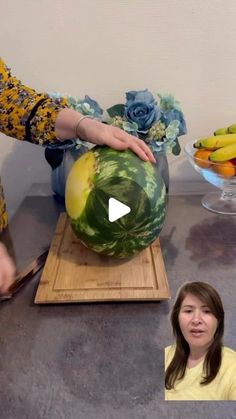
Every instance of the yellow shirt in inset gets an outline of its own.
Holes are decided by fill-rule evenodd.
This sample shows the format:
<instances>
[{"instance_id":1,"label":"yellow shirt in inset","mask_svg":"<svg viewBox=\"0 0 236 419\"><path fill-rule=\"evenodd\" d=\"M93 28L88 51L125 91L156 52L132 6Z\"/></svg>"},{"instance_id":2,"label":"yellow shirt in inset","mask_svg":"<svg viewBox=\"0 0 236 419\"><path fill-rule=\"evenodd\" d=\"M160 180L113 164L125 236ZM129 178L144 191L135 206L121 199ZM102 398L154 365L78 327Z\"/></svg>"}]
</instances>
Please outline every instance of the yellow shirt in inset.
<instances>
[{"instance_id":1,"label":"yellow shirt in inset","mask_svg":"<svg viewBox=\"0 0 236 419\"><path fill-rule=\"evenodd\" d=\"M169 390L165 389L165 400L236 400L236 352L228 347L223 347L222 354L222 361L220 369L217 375L213 381L207 385L201 385L199 381L202 381L203 366L204 360L203 360L193 368L186 368L184 379L176 381L174 389ZM175 353L175 345L165 347L165 370L167 369Z\"/></svg>"}]
</instances>

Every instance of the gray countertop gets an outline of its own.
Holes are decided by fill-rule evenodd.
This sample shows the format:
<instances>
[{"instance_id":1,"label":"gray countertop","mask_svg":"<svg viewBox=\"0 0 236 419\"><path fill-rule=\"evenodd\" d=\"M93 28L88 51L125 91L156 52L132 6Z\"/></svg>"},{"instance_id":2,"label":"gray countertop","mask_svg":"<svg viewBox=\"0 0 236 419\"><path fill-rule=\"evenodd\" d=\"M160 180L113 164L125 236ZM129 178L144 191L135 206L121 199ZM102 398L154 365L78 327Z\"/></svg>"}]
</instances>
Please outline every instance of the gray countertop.
<instances>
[{"instance_id":1,"label":"gray countertop","mask_svg":"<svg viewBox=\"0 0 236 419\"><path fill-rule=\"evenodd\" d=\"M235 266L236 250L236 217L219 216L202 208L200 195L170 196L166 221L160 237L167 274L172 296L171 301L139 303L118 303L35 305L34 300L40 273L12 299L1 303L0 342L0 419L39 419L43 418L68 419L105 419L204 418L213 419L236 418L235 404L231 402L164 402L164 369L163 354L164 347L172 343L169 315L177 289L185 281L200 280L208 282L217 288L222 298L226 312L225 345L236 348L235 322L236 318L235 296L236 292L236 270ZM59 213L64 208L50 196L42 193L37 196L31 193L23 202L10 224L9 232L4 234L4 240L14 254L18 268L21 269L37 256L50 244Z\"/></svg>"}]
</instances>

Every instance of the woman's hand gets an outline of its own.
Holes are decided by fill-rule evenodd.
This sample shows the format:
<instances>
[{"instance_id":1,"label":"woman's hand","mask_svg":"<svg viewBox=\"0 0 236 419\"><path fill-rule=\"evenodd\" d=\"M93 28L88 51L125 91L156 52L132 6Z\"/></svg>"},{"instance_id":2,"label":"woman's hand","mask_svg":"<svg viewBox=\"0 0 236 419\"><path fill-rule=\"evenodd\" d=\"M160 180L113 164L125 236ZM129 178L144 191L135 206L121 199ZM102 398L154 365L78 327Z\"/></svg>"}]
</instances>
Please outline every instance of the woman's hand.
<instances>
[{"instance_id":1,"label":"woman's hand","mask_svg":"<svg viewBox=\"0 0 236 419\"><path fill-rule=\"evenodd\" d=\"M78 128L77 133L79 137L83 139L99 145L106 145L114 149L119 150L123 150L130 149L139 156L142 160L146 161L150 161L155 163L156 161L151 151L145 142L127 133L123 130L119 128L115 127L111 125L104 124L94 119L86 118L81 121Z\"/></svg>"},{"instance_id":2,"label":"woman's hand","mask_svg":"<svg viewBox=\"0 0 236 419\"><path fill-rule=\"evenodd\" d=\"M55 122L55 131L58 139L63 140L80 137L79 138L99 145L106 145L117 150L123 150L130 149L135 153L143 160L155 163L156 161L151 151L145 142L127 133L121 129L113 126L105 124L95 119L87 118L82 119L78 125L79 121L83 115L80 113L72 109L67 108L60 111Z\"/></svg>"},{"instance_id":3,"label":"woman's hand","mask_svg":"<svg viewBox=\"0 0 236 419\"><path fill-rule=\"evenodd\" d=\"M8 254L6 249L4 245L0 242L0 293L3 294L7 293L8 290L10 286L13 282L14 281L15 269L14 263Z\"/></svg>"}]
</instances>

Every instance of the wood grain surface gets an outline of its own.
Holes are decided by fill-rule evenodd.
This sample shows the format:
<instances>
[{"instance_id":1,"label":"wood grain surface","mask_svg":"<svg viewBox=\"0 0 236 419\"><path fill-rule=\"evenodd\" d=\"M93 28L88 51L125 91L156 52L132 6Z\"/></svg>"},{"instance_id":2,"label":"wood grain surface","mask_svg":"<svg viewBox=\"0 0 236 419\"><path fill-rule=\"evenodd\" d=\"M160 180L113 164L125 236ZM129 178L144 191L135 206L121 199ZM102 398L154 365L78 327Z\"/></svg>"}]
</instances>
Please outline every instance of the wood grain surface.
<instances>
[{"instance_id":1,"label":"wood grain surface","mask_svg":"<svg viewBox=\"0 0 236 419\"><path fill-rule=\"evenodd\" d=\"M159 238L150 246L131 259L116 259L112 257L102 256L88 249L82 244L81 244L72 231L67 215L64 213L60 215L48 256L38 288L35 300L36 304L53 303L88 302L105 301L162 300L170 298L170 292L161 250Z\"/></svg>"}]
</instances>

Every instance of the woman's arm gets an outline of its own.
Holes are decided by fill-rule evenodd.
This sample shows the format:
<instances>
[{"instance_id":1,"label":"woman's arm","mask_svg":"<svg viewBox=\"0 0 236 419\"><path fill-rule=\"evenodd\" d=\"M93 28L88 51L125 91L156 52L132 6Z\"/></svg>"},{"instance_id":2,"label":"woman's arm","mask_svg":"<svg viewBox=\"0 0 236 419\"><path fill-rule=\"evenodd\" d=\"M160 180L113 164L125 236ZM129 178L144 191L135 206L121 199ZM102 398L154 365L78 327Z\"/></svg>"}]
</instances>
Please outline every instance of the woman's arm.
<instances>
[{"instance_id":1,"label":"woman's arm","mask_svg":"<svg viewBox=\"0 0 236 419\"><path fill-rule=\"evenodd\" d=\"M100 145L106 145L117 150L123 150L130 149L142 159L146 161L150 160L155 164L155 158L147 145L142 140L128 134L124 131L116 127L101 123L100 121L89 118L80 119L84 116L73 109L63 109L58 113L55 125L55 131L58 139L63 139L78 138Z\"/></svg>"},{"instance_id":2,"label":"woman's arm","mask_svg":"<svg viewBox=\"0 0 236 419\"><path fill-rule=\"evenodd\" d=\"M18 139L40 144L57 141L55 130L55 121L59 112L64 108L68 106L66 99L51 99L46 93L39 93L27 86L23 85L19 79L12 75L10 70L0 57L0 131L9 136Z\"/></svg>"},{"instance_id":3,"label":"woman's arm","mask_svg":"<svg viewBox=\"0 0 236 419\"><path fill-rule=\"evenodd\" d=\"M0 57L0 131L11 137L39 144L45 144L59 140L64 140L78 137L96 144L105 145L118 150L130 149L142 159L155 162L154 156L147 145L141 140L128 134L124 131L118 128L104 124L96 120L88 119L83 119L78 127L78 122L83 115L78 112L68 108L68 104L66 98L58 99L53 99L44 93L38 93L35 90L24 85L16 77L12 76L11 71Z\"/></svg>"}]
</instances>

